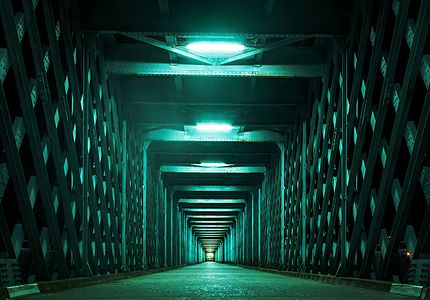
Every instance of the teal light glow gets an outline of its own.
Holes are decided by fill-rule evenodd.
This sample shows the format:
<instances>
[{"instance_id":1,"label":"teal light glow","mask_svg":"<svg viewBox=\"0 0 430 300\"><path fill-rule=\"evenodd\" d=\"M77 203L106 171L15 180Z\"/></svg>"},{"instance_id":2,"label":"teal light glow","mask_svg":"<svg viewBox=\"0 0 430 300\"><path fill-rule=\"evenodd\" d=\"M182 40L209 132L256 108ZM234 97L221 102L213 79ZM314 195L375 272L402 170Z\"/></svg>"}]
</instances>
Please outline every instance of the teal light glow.
<instances>
[{"instance_id":1,"label":"teal light glow","mask_svg":"<svg viewBox=\"0 0 430 300\"><path fill-rule=\"evenodd\" d=\"M233 127L232 125L224 123L200 123L196 125L196 127L197 131L202 132L228 132L232 131Z\"/></svg>"},{"instance_id":2,"label":"teal light glow","mask_svg":"<svg viewBox=\"0 0 430 300\"><path fill-rule=\"evenodd\" d=\"M231 166L231 164L227 164L223 162L202 162L199 164L193 164L193 165L201 167L210 168L219 168Z\"/></svg>"},{"instance_id":3,"label":"teal light glow","mask_svg":"<svg viewBox=\"0 0 430 300\"><path fill-rule=\"evenodd\" d=\"M193 42L186 45L187 49L192 52L206 54L216 54L237 53L245 50L245 46L243 44L231 42L225 42L205 41L199 42Z\"/></svg>"}]
</instances>

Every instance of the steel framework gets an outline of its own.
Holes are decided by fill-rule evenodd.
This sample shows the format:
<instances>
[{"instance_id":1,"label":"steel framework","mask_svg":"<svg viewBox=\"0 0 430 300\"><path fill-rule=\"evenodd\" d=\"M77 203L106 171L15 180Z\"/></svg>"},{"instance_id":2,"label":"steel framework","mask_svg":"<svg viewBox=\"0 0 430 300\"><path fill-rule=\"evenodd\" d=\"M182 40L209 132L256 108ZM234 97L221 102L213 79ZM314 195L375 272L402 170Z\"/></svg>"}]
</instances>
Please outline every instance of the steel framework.
<instances>
[{"instance_id":1,"label":"steel framework","mask_svg":"<svg viewBox=\"0 0 430 300\"><path fill-rule=\"evenodd\" d=\"M0 0L0 78L0 242L0 260L12 260L18 266L23 283L185 265L204 261L206 252L214 251L215 260L278 269L405 282L410 265L430 255L430 169L427 156L430 133L430 58L429 49L430 3L426 0L355 0L349 33L346 40L339 36L328 46L325 66L302 66L292 70L284 67L242 67L232 71L228 66L187 66L105 63L102 42L95 34L82 34L75 1L24 0L20 1ZM262 130L249 131L236 138L225 137L216 139L194 138L177 129L156 129L145 133L122 108L117 72L140 74L227 76L317 76L311 80L308 113L299 117L284 136L277 132ZM160 164L151 153L151 142L269 142L280 146L267 160L267 165L237 166L222 169ZM258 175L258 183L230 185L170 183L164 173L194 174L196 182L206 175Z\"/></svg>"}]
</instances>

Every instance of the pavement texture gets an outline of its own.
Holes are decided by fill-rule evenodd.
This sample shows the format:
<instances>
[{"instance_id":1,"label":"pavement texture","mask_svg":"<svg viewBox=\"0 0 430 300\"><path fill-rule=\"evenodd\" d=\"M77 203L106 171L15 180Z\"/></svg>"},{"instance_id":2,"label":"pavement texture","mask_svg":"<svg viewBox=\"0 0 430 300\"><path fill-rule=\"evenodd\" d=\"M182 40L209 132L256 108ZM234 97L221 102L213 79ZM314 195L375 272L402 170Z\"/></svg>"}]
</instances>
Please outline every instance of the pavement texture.
<instances>
[{"instance_id":1,"label":"pavement texture","mask_svg":"<svg viewBox=\"0 0 430 300\"><path fill-rule=\"evenodd\" d=\"M380 300L389 299L413 299L413 298L394 295L388 293L334 284L323 283L311 280L303 279L263 272L251 269L217 263L209 262L201 264L159 273L101 284L71 289L50 294L42 294L24 299L68 300L103 299L334 299L369 299L376 299Z\"/></svg>"}]
</instances>

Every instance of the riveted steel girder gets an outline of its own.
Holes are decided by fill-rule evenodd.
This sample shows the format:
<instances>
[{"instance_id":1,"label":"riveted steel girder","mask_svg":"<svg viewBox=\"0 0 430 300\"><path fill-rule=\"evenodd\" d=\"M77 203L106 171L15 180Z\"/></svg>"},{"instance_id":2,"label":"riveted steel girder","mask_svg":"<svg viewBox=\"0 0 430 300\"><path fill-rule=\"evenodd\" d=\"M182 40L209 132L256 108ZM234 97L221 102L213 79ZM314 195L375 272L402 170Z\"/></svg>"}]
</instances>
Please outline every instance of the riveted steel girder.
<instances>
[{"instance_id":1,"label":"riveted steel girder","mask_svg":"<svg viewBox=\"0 0 430 300\"><path fill-rule=\"evenodd\" d=\"M183 64L151 63L147 63L130 61L109 61L107 64L107 71L112 74L143 76L206 76L229 77L252 77L303 78L322 77L324 70L324 65L320 64L298 65L291 64L287 65L223 65L219 66L207 65Z\"/></svg>"}]
</instances>

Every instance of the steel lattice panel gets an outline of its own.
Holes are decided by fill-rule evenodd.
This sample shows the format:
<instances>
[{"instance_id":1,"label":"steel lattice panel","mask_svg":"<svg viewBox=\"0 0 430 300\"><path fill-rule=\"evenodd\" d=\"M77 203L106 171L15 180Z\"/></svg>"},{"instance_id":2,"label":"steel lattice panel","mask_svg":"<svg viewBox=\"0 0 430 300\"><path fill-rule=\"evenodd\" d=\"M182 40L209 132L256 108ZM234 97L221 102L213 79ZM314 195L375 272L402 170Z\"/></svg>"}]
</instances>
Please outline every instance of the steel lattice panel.
<instances>
[{"instance_id":1,"label":"steel lattice panel","mask_svg":"<svg viewBox=\"0 0 430 300\"><path fill-rule=\"evenodd\" d=\"M18 259L24 282L81 276L88 272L95 275L121 271L120 231L121 185L121 160L122 149L116 103L118 99L114 80L105 81L103 59L94 40L82 40L74 1L30 1L24 0L19 2L1 1L1 35L5 38L0 45L2 134L1 143L5 154L1 159L1 191L0 222L3 245L0 249L9 259ZM129 161L130 187L126 196L135 199L129 207L129 219L141 223L142 181L141 168L136 165L137 161ZM130 247L129 269L142 269L142 233L137 229ZM89 213L87 221L83 222L82 194L84 188L88 188ZM143 150L133 145L133 154L137 155ZM132 129L129 140L137 140ZM83 123L87 112L89 117L88 122ZM19 215L5 212L20 211ZM89 235L86 239L83 228ZM86 99L91 99L86 107ZM86 131L88 139L83 138Z\"/></svg>"},{"instance_id":2,"label":"steel lattice panel","mask_svg":"<svg viewBox=\"0 0 430 300\"><path fill-rule=\"evenodd\" d=\"M322 84L317 82L310 97L314 103L306 134L306 208L307 214L305 244L303 248L303 236L296 236L301 227L301 173L303 169L300 148L302 136L302 124L298 124L290 133L290 147L287 152L286 179L287 192L286 201L286 251L289 269L296 270L301 259L305 257L305 269L317 272L339 274L339 270L348 275L392 280L405 279L409 260L429 253L426 244L428 217L426 162L425 156L428 142L428 53L429 6L426 1L413 2L396 0L377 3L370 2L362 6L360 0L356 3L347 46L347 70L342 63L342 43L333 52L327 74ZM346 264L341 265L341 205L342 199L341 184L345 177L342 173L342 161L347 154L347 189ZM347 123L345 128L347 133L347 152L343 151L342 114L342 91L345 87L347 92ZM304 257L299 249L307 249Z\"/></svg>"}]
</instances>

